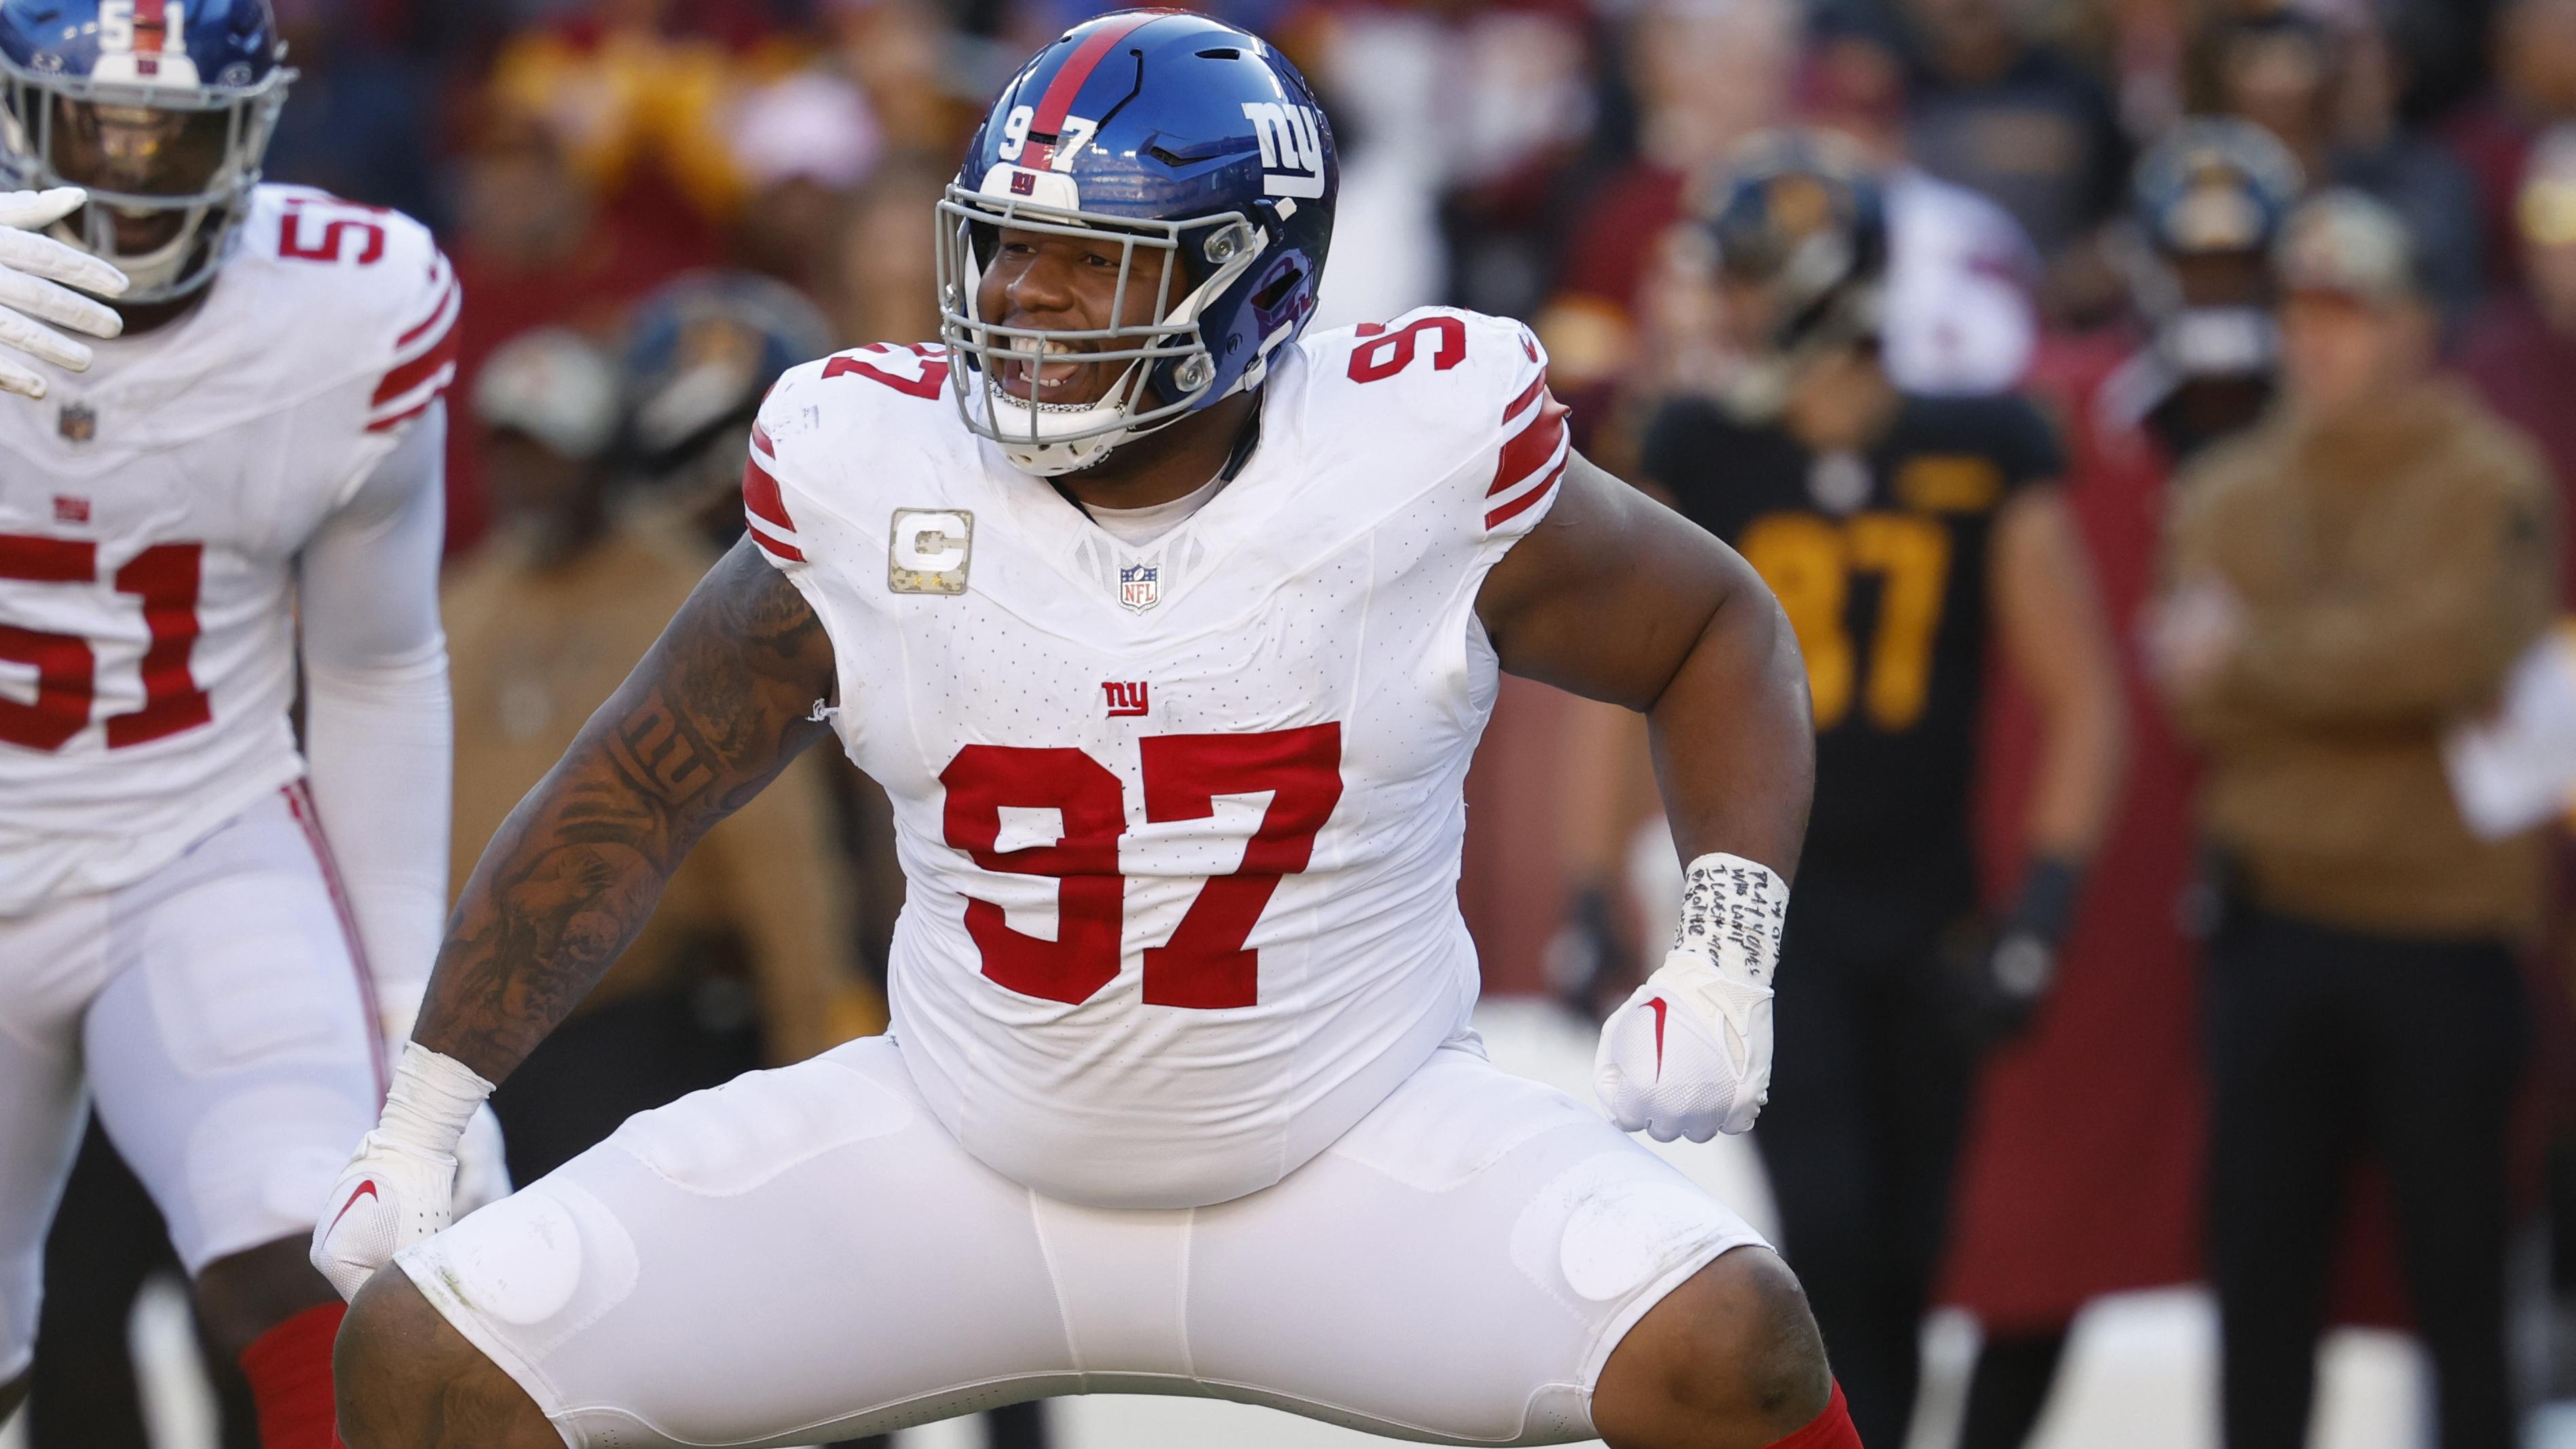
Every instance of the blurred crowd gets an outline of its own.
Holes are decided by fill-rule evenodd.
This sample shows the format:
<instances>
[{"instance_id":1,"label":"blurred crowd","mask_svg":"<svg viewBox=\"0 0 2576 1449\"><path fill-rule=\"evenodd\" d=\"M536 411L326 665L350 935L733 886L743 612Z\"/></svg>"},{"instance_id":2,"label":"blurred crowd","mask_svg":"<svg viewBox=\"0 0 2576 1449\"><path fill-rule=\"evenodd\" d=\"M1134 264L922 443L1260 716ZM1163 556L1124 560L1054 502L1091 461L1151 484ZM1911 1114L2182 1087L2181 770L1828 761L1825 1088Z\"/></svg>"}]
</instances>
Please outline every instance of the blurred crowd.
<instances>
[{"instance_id":1,"label":"blurred crowd","mask_svg":"<svg viewBox=\"0 0 2576 1449\"><path fill-rule=\"evenodd\" d=\"M1649 482L1655 419L1680 399L1723 394L1745 364L1725 329L1708 219L1741 142L1782 125L1836 133L1876 174L1890 232L1880 359L1908 395L2025 395L2051 423L2129 702L2127 782L2042 1018L1984 1062L1934 1296L1968 1304L1988 1325L1986 1445L2018 1443L2038 1413L2074 1313L2091 1294L2209 1275L2204 1236L2201 1031L2189 981L2215 915L2188 805L2204 758L2247 736L2162 704L2195 616L2156 603L2169 473L2264 407L2275 348L2259 247L2229 265L2178 266L2155 205L2198 184L2176 139L2194 121L2230 117L2267 140L2226 153L2281 195L2343 187L2401 222L2434 358L2576 487L2576 0L1222 0L1199 7L1263 33L1301 64L1328 106L1345 171L1319 327L1445 302L1532 321L1590 456ZM836 348L935 336L931 210L983 108L1024 56L1103 5L1072 0L279 0L300 79L270 155L269 175L417 214L438 229L468 296L450 430L448 613L458 721L456 877L741 524L732 495L751 407L780 368ZM637 1107L875 1026L872 974L901 901L882 802L845 766L817 757L710 840L599 1003L500 1094L522 1180L572 1154ZM1496 989L1598 998L1634 959L1568 967L1568 953L1635 957L1648 924L1602 882L1625 867L1629 813L1603 825L1552 787L1611 797L1642 790L1610 756L1634 740L1516 685L1489 741L1463 893ZM1995 882L2015 878L2033 746L2029 704L1998 678L1972 820ZM2363 1190L2350 1217L2334 1314L2404 1321L2387 1210ZM2555 1089L2564 990L2508 1001ZM2529 901L2480 902L2474 924L2537 963L2538 886ZM2441 799L2398 801L2376 825L2409 840L2467 838ZM2551 1111L2505 1073L2529 1128L2517 1203L2537 1202ZM2230 1324L2304 1353L2303 1325ZM2522 866L2472 854L2470 893ZM2513 1056L2522 1046L2468 1035L2441 1049ZM2091 1093L2102 1073L2130 1073L2152 1091ZM2560 1287L2576 1298L2576 1251L2560 1252Z\"/></svg>"}]
</instances>

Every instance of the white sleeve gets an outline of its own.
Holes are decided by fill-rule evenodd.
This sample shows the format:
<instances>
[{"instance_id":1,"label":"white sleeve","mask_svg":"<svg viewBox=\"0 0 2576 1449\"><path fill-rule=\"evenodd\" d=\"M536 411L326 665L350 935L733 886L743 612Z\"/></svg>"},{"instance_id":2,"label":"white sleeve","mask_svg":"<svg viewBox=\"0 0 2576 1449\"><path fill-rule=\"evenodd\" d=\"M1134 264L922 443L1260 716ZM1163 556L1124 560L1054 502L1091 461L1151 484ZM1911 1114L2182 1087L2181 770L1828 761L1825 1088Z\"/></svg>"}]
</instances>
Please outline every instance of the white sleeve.
<instances>
[{"instance_id":1,"label":"white sleeve","mask_svg":"<svg viewBox=\"0 0 2576 1449\"><path fill-rule=\"evenodd\" d=\"M299 562L308 770L317 813L345 890L390 1037L406 1037L432 965L447 905L452 731L447 659L436 598L443 533L444 404L433 405L411 424L391 452L307 542Z\"/></svg>"}]
</instances>

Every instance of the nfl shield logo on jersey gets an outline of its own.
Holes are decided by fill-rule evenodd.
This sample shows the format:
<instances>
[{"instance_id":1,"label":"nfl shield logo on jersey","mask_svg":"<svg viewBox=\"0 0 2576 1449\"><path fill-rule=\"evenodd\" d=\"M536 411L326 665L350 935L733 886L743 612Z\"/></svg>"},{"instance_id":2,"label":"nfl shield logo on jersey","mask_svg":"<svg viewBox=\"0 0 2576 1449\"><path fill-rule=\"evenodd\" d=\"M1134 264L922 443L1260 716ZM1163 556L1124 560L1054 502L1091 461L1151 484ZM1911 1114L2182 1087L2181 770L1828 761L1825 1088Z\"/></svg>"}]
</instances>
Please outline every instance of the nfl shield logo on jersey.
<instances>
[{"instance_id":1,"label":"nfl shield logo on jersey","mask_svg":"<svg viewBox=\"0 0 2576 1449\"><path fill-rule=\"evenodd\" d=\"M1153 607L1159 600L1159 565L1128 565L1119 567L1119 602L1126 609L1139 612Z\"/></svg>"},{"instance_id":2,"label":"nfl shield logo on jersey","mask_svg":"<svg viewBox=\"0 0 2576 1449\"><path fill-rule=\"evenodd\" d=\"M96 411L84 403L66 403L60 410L58 416L58 431L63 438L76 443L85 443L95 438L97 425Z\"/></svg>"}]
</instances>

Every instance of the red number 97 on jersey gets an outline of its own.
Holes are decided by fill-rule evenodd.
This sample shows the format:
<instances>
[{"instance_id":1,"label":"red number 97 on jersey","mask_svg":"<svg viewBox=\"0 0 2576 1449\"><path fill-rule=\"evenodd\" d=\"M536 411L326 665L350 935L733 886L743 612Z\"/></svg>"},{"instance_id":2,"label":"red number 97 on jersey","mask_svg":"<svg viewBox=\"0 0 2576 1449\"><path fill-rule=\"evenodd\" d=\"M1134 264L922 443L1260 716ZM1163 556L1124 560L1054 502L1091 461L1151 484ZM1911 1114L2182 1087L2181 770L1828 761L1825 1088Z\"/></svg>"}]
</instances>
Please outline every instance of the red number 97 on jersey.
<instances>
[{"instance_id":1,"label":"red number 97 on jersey","mask_svg":"<svg viewBox=\"0 0 2576 1449\"><path fill-rule=\"evenodd\" d=\"M1079 1005L1115 979L1121 966L1125 882L1118 859L1127 819L1121 781L1082 749L978 745L964 746L940 777L946 791L944 837L985 870L1053 877L1057 880L1057 933L1053 941L1014 930L997 903L969 897L964 918L990 980L1025 995ZM1148 822L1211 819L1216 796L1269 793L1271 799L1236 872L1210 877L1166 943L1143 952L1143 1000L1150 1005L1205 1009L1250 1006L1258 1001L1258 954L1246 940L1283 877L1307 869L1315 841L1341 796L1339 723L1260 733L1156 736L1139 741ZM999 850L1004 808L1054 810L1062 821L1054 843Z\"/></svg>"}]
</instances>

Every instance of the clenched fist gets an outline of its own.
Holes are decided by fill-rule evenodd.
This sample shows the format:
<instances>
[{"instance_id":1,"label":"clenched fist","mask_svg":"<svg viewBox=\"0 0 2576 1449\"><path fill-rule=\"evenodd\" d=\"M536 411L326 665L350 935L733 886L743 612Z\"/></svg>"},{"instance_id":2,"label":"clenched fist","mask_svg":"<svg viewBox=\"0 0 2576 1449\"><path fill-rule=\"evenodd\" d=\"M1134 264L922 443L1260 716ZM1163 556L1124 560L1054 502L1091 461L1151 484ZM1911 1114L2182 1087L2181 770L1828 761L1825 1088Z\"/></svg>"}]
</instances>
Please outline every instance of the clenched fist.
<instances>
[{"instance_id":1,"label":"clenched fist","mask_svg":"<svg viewBox=\"0 0 2576 1449\"><path fill-rule=\"evenodd\" d=\"M1682 923L1665 961L1604 1024L1595 1063L1595 1092L1614 1123L1626 1132L1644 1131L1660 1142L1685 1137L1696 1142L1749 1130L1767 1098L1773 1051L1771 978L1777 959L1788 894L1787 884L1767 867L1732 855L1716 854L1699 857L1688 867Z\"/></svg>"}]
</instances>

